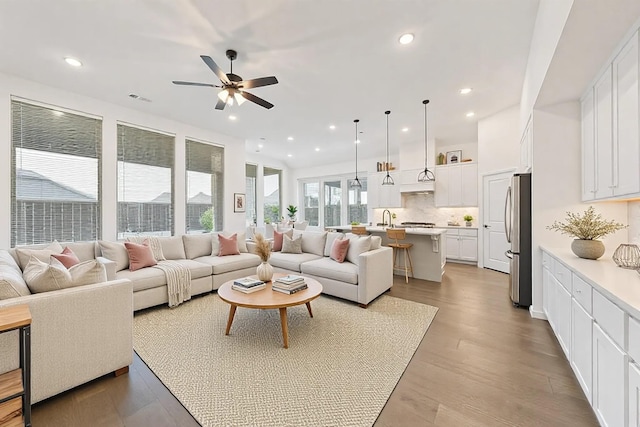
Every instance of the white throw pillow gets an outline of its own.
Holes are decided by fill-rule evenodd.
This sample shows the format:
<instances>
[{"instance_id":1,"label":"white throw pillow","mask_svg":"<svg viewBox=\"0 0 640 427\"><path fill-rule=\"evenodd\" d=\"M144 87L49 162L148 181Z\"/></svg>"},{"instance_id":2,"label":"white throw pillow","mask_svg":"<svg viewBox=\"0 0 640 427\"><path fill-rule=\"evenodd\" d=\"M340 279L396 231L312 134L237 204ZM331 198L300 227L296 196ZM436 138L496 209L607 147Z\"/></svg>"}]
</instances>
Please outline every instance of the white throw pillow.
<instances>
[{"instance_id":1,"label":"white throw pillow","mask_svg":"<svg viewBox=\"0 0 640 427\"><path fill-rule=\"evenodd\" d=\"M370 250L380 249L382 245L382 238L379 236L377 236L371 235L371 245Z\"/></svg>"},{"instance_id":2,"label":"white throw pillow","mask_svg":"<svg viewBox=\"0 0 640 427\"><path fill-rule=\"evenodd\" d=\"M99 243L103 257L115 262L116 266L116 271L120 271L128 268L129 264L129 259L128 254L126 248L123 243L119 242L114 242L104 241L100 240Z\"/></svg>"},{"instance_id":3,"label":"white throw pillow","mask_svg":"<svg viewBox=\"0 0 640 427\"><path fill-rule=\"evenodd\" d=\"M67 288L72 286L72 280L71 275L64 265L54 258L55 261L50 264L42 261L34 256L29 262L23 274L26 283L32 293L36 293L52 291Z\"/></svg>"},{"instance_id":4,"label":"white throw pillow","mask_svg":"<svg viewBox=\"0 0 640 427\"><path fill-rule=\"evenodd\" d=\"M51 254L59 254L63 252L63 248L56 240L43 249L30 249L16 248L16 252L21 270L24 272L32 257L34 257L43 262L48 263L50 258Z\"/></svg>"},{"instance_id":5,"label":"white throw pillow","mask_svg":"<svg viewBox=\"0 0 640 427\"><path fill-rule=\"evenodd\" d=\"M89 260L75 265L68 269L72 280L72 286L79 286L105 282L107 281L106 267L96 260ZM53 258L51 263L53 264Z\"/></svg>"},{"instance_id":6,"label":"white throw pillow","mask_svg":"<svg viewBox=\"0 0 640 427\"><path fill-rule=\"evenodd\" d=\"M31 293L23 277L22 273L16 271L16 270L3 267L5 268L0 269L0 300L30 295Z\"/></svg>"},{"instance_id":7,"label":"white throw pillow","mask_svg":"<svg viewBox=\"0 0 640 427\"><path fill-rule=\"evenodd\" d=\"M346 260L354 264L358 265L359 261L358 258L360 254L369 251L371 246L371 236L359 236L355 235L350 238L349 248L347 253Z\"/></svg>"},{"instance_id":8,"label":"white throw pillow","mask_svg":"<svg viewBox=\"0 0 640 427\"><path fill-rule=\"evenodd\" d=\"M302 252L307 253L316 254L314 255L324 256L324 251L326 243L327 236L328 232L321 232L303 231L302 234Z\"/></svg>"},{"instance_id":9,"label":"white throw pillow","mask_svg":"<svg viewBox=\"0 0 640 427\"><path fill-rule=\"evenodd\" d=\"M338 232L328 232L327 234L325 247L324 250L324 256L330 256L333 243L335 239L341 239L345 237L344 233Z\"/></svg>"}]
</instances>

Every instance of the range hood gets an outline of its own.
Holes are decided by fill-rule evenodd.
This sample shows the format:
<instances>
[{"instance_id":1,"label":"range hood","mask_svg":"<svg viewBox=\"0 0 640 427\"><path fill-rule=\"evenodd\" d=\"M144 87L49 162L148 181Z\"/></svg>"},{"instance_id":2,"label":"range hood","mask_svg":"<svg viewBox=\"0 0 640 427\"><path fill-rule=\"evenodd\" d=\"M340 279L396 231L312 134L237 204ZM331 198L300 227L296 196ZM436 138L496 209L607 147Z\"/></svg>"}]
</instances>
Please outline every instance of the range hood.
<instances>
[{"instance_id":1,"label":"range hood","mask_svg":"<svg viewBox=\"0 0 640 427\"><path fill-rule=\"evenodd\" d=\"M435 188L435 181L421 182L417 182L418 174L424 170L424 166L423 168L406 170L401 171L400 178L400 193L425 193L434 192ZM431 171L433 169L430 167Z\"/></svg>"}]
</instances>

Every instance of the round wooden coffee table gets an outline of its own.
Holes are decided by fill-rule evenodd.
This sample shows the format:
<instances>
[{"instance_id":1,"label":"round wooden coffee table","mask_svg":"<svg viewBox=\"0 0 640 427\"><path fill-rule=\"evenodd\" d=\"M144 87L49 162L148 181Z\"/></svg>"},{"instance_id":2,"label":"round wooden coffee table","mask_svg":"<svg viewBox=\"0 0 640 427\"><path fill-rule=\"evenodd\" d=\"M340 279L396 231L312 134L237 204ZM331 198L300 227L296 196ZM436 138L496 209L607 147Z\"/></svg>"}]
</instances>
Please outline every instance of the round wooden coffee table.
<instances>
[{"instance_id":1,"label":"round wooden coffee table","mask_svg":"<svg viewBox=\"0 0 640 427\"><path fill-rule=\"evenodd\" d=\"M252 293L247 294L232 289L233 280L223 283L217 291L221 299L230 304L230 310L225 335L229 335L231 327L237 307L241 307L255 309L279 309L283 336L284 348L288 348L288 337L287 314L286 309L289 307L305 304L311 317L313 317L310 302L319 296L322 291L322 285L314 279L304 276L308 288L304 290L290 295L271 290L271 282L267 282L266 288ZM286 274L276 273L273 277L274 280Z\"/></svg>"}]
</instances>

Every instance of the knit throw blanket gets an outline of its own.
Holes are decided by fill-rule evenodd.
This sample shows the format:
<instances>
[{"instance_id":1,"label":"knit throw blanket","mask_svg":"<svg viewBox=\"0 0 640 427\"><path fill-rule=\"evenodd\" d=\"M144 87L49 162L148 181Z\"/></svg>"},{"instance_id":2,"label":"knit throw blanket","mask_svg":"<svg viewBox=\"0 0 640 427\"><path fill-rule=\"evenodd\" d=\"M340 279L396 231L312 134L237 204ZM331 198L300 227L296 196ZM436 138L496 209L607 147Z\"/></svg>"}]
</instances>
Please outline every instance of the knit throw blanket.
<instances>
[{"instance_id":1,"label":"knit throw blanket","mask_svg":"<svg viewBox=\"0 0 640 427\"><path fill-rule=\"evenodd\" d=\"M159 238L154 236L138 236L128 238L129 241L140 244L147 244L151 249L154 257L158 264L154 267L163 271L167 280L168 292L168 303L169 307L174 307L191 298L191 274L188 268L175 261L167 260L164 256Z\"/></svg>"}]
</instances>

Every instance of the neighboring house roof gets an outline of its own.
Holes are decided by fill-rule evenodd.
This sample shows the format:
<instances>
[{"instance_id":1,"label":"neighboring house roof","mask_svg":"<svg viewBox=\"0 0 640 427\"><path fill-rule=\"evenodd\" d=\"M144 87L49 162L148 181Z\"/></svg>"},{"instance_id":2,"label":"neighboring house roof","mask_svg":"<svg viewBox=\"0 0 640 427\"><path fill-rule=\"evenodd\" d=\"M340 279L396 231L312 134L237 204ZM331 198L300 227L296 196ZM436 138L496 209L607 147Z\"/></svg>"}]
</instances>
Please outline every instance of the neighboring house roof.
<instances>
[{"instance_id":1,"label":"neighboring house roof","mask_svg":"<svg viewBox=\"0 0 640 427\"><path fill-rule=\"evenodd\" d=\"M163 203L170 204L172 201L171 193L169 192L163 192L155 198L150 201L149 203Z\"/></svg>"},{"instance_id":2,"label":"neighboring house roof","mask_svg":"<svg viewBox=\"0 0 640 427\"><path fill-rule=\"evenodd\" d=\"M16 198L19 200L44 200L67 201L81 201L85 202L98 200L96 198L52 180L36 172L30 170L18 169L16 172Z\"/></svg>"},{"instance_id":3,"label":"neighboring house roof","mask_svg":"<svg viewBox=\"0 0 640 427\"><path fill-rule=\"evenodd\" d=\"M205 204L210 205L211 203L211 195L206 194L202 192L199 192L199 193L192 197L188 199L187 203L196 204Z\"/></svg>"},{"instance_id":4,"label":"neighboring house roof","mask_svg":"<svg viewBox=\"0 0 640 427\"><path fill-rule=\"evenodd\" d=\"M264 204L267 205L279 205L280 203L279 189L276 189L275 191L268 195L264 197Z\"/></svg>"}]
</instances>

